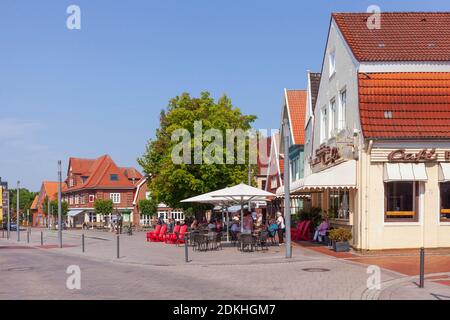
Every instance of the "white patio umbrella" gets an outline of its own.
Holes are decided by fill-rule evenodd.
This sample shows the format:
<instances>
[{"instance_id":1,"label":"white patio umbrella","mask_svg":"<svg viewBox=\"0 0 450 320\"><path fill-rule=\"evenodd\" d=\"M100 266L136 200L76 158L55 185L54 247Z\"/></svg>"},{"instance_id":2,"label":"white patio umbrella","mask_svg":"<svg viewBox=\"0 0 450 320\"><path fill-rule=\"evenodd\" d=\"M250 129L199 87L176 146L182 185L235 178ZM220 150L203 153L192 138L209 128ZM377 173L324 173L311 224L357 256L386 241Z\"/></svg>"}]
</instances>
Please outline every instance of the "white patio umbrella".
<instances>
[{"instance_id":1,"label":"white patio umbrella","mask_svg":"<svg viewBox=\"0 0 450 320\"><path fill-rule=\"evenodd\" d=\"M243 229L242 223L243 215L243 209L242 205L250 201L260 201L265 200L267 196L275 196L272 194L265 191L243 184L232 187L229 187L197 196L180 201L183 203L203 203L208 204L219 205L226 209L227 229L227 241L229 241L229 215L228 208L234 204L241 204L241 229ZM229 196L229 195L237 192L241 192L243 191L235 188L242 185L246 187L246 194L241 196ZM232 191L226 196L222 197L216 194L219 192L223 192L230 189ZM258 190L259 191L263 192L258 194Z\"/></svg>"},{"instance_id":2,"label":"white patio umbrella","mask_svg":"<svg viewBox=\"0 0 450 320\"><path fill-rule=\"evenodd\" d=\"M229 217L227 208L233 204L234 203L227 198L222 198L218 197L214 198L209 195L212 192L208 193L207 193L197 196L183 200L180 202L187 203L202 203L209 204L218 205L221 207L226 209L227 229L227 242L229 242Z\"/></svg>"},{"instance_id":3,"label":"white patio umbrella","mask_svg":"<svg viewBox=\"0 0 450 320\"><path fill-rule=\"evenodd\" d=\"M267 197L274 197L275 194L253 187L243 183L232 187L226 188L209 193L208 196L213 198L228 199L233 202L241 205L241 232L243 232L243 208L244 204L250 201L255 200L261 201Z\"/></svg>"}]
</instances>

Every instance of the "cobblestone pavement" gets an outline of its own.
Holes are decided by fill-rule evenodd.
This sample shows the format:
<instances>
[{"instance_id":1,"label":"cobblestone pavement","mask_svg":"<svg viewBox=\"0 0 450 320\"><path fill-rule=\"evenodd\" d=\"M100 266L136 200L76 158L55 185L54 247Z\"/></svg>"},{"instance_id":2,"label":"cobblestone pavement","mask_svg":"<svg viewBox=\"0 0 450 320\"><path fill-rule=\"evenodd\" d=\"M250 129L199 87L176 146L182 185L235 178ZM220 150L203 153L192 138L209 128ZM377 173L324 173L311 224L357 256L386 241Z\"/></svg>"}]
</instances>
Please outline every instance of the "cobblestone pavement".
<instances>
[{"instance_id":1,"label":"cobblestone pavement","mask_svg":"<svg viewBox=\"0 0 450 320\"><path fill-rule=\"evenodd\" d=\"M0 299L207 299L394 299L444 299L450 295L450 287L431 280L426 282L426 289L418 289L413 283L416 279L385 270L382 271L383 291L367 290L367 270L365 265L339 259L298 247L293 247L293 259L286 261L283 247L271 247L268 252L242 253L233 248L225 248L219 251L200 253L189 251L191 262L186 264L184 260L184 248L160 243L146 243L142 232L132 236L121 235L120 246L121 252L120 259L116 259L116 248L115 235L106 232L86 231L86 253L81 252L81 231L69 231L64 234L64 249L55 248L56 232L44 231L44 247L40 247L40 231L33 230L29 245L24 234L20 243L16 243L14 232L10 240L0 239ZM66 270L69 265L77 265L81 267L82 290L67 290L66 285Z\"/></svg>"}]
</instances>

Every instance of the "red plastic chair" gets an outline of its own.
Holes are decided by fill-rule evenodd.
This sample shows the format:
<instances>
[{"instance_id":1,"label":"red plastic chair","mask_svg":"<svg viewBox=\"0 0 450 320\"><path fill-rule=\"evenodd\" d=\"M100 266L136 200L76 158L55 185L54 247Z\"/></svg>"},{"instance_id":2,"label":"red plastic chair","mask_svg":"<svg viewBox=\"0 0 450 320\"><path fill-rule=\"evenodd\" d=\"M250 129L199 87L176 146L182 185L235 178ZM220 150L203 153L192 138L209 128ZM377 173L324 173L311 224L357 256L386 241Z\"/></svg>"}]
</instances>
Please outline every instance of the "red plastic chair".
<instances>
[{"instance_id":1,"label":"red plastic chair","mask_svg":"<svg viewBox=\"0 0 450 320\"><path fill-rule=\"evenodd\" d=\"M168 225L164 224L161 229L157 239L156 238L156 242L163 242L167 232L167 226Z\"/></svg>"},{"instance_id":2,"label":"red plastic chair","mask_svg":"<svg viewBox=\"0 0 450 320\"><path fill-rule=\"evenodd\" d=\"M147 242L149 242L155 239L157 234L158 236L160 231L160 230L162 226L161 225L157 225L154 231L148 232L147 231L146 236Z\"/></svg>"},{"instance_id":3,"label":"red plastic chair","mask_svg":"<svg viewBox=\"0 0 450 320\"><path fill-rule=\"evenodd\" d=\"M303 227L303 228L300 232L299 236L299 240L310 241L311 239L311 230L312 226L311 225L311 221L306 221Z\"/></svg>"},{"instance_id":4,"label":"red plastic chair","mask_svg":"<svg viewBox=\"0 0 450 320\"><path fill-rule=\"evenodd\" d=\"M164 237L164 242L167 243L175 243L176 237L176 233L180 232L181 225L176 225L174 228L173 233L167 234Z\"/></svg>"},{"instance_id":5,"label":"red plastic chair","mask_svg":"<svg viewBox=\"0 0 450 320\"><path fill-rule=\"evenodd\" d=\"M291 228L291 236L292 240L299 240L300 235L301 231L303 228L306 222L307 221L301 221L297 224L296 228Z\"/></svg>"},{"instance_id":6,"label":"red plastic chair","mask_svg":"<svg viewBox=\"0 0 450 320\"><path fill-rule=\"evenodd\" d=\"M177 244L181 244L185 243L185 235L187 232L187 225L183 225L181 228L177 238L176 241Z\"/></svg>"}]
</instances>

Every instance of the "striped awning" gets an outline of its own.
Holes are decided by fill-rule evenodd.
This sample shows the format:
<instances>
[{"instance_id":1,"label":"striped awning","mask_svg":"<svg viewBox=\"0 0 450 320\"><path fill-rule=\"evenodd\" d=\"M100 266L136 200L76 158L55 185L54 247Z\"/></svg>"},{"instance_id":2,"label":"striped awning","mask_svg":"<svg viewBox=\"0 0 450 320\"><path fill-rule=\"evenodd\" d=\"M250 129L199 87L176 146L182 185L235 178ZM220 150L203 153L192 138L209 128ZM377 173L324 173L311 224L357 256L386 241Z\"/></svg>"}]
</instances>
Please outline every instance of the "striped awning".
<instances>
[{"instance_id":1,"label":"striped awning","mask_svg":"<svg viewBox=\"0 0 450 320\"><path fill-rule=\"evenodd\" d=\"M407 181L427 181L428 179L426 171L425 164L423 163L384 163L384 182Z\"/></svg>"}]
</instances>

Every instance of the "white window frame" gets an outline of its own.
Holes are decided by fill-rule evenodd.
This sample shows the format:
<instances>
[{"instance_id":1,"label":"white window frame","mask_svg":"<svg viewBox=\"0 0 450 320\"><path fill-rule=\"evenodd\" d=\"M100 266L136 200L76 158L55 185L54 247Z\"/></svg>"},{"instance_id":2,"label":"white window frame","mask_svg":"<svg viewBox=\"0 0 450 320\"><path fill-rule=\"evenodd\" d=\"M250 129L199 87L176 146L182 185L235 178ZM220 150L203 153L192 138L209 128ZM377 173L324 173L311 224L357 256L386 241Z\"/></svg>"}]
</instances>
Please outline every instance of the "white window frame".
<instances>
[{"instance_id":1,"label":"white window frame","mask_svg":"<svg viewBox=\"0 0 450 320\"><path fill-rule=\"evenodd\" d=\"M335 132L336 126L336 98L332 98L329 103L328 122L328 130L327 137L329 138L333 136Z\"/></svg>"},{"instance_id":2,"label":"white window frame","mask_svg":"<svg viewBox=\"0 0 450 320\"><path fill-rule=\"evenodd\" d=\"M148 190L145 194L145 199L147 200L151 200L151 192L149 191Z\"/></svg>"},{"instance_id":3,"label":"white window frame","mask_svg":"<svg viewBox=\"0 0 450 320\"><path fill-rule=\"evenodd\" d=\"M113 202L115 204L120 204L121 202L121 194L119 193L110 193L110 198Z\"/></svg>"},{"instance_id":4,"label":"white window frame","mask_svg":"<svg viewBox=\"0 0 450 320\"><path fill-rule=\"evenodd\" d=\"M89 202L91 203L95 202L95 195L91 195L93 194L89 195Z\"/></svg>"},{"instance_id":5,"label":"white window frame","mask_svg":"<svg viewBox=\"0 0 450 320\"><path fill-rule=\"evenodd\" d=\"M328 111L326 106L320 110L320 139L321 143L325 142L328 138L327 133L328 135L328 118L327 113Z\"/></svg>"},{"instance_id":6,"label":"white window frame","mask_svg":"<svg viewBox=\"0 0 450 320\"><path fill-rule=\"evenodd\" d=\"M335 50L334 50L330 52L328 56L329 68L329 77L331 78L336 72L336 54Z\"/></svg>"},{"instance_id":7,"label":"white window frame","mask_svg":"<svg viewBox=\"0 0 450 320\"><path fill-rule=\"evenodd\" d=\"M72 195L70 195L69 199L69 203L71 206L74 202L74 196Z\"/></svg>"},{"instance_id":8,"label":"white window frame","mask_svg":"<svg viewBox=\"0 0 450 320\"><path fill-rule=\"evenodd\" d=\"M75 203L76 205L80 204L80 198L79 194L76 194L75 197Z\"/></svg>"},{"instance_id":9,"label":"white window frame","mask_svg":"<svg viewBox=\"0 0 450 320\"><path fill-rule=\"evenodd\" d=\"M339 92L339 96L338 115L338 130L340 131L345 129L346 125L346 121L347 103L347 92L346 88L344 88ZM345 97L345 99L342 98Z\"/></svg>"}]
</instances>

